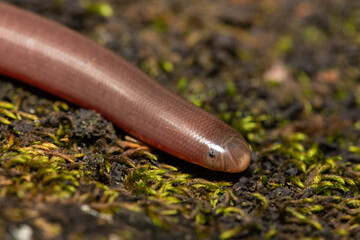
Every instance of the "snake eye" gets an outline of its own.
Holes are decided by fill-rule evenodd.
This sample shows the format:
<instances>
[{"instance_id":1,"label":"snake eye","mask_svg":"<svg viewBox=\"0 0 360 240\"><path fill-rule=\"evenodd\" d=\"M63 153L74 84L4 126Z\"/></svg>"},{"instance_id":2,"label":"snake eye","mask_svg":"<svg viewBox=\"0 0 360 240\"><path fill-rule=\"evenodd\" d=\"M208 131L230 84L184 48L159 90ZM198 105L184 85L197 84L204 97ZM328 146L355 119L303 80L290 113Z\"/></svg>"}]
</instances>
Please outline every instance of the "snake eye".
<instances>
[{"instance_id":1,"label":"snake eye","mask_svg":"<svg viewBox=\"0 0 360 240\"><path fill-rule=\"evenodd\" d=\"M209 156L210 158L214 158L215 156L215 152L211 150L209 152Z\"/></svg>"}]
</instances>

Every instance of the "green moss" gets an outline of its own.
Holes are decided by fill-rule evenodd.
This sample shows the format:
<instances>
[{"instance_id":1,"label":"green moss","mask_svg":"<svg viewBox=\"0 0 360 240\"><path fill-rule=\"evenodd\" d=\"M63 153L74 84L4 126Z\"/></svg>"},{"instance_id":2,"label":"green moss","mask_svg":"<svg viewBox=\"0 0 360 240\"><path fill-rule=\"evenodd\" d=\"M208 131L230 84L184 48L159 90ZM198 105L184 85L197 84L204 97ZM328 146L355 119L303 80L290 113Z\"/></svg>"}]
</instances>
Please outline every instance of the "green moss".
<instances>
[{"instance_id":1,"label":"green moss","mask_svg":"<svg viewBox=\"0 0 360 240\"><path fill-rule=\"evenodd\" d=\"M304 34L304 38L308 41L316 44L319 45L325 42L326 41L326 37L323 31L317 27L315 26L309 26L305 29Z\"/></svg>"},{"instance_id":2,"label":"green moss","mask_svg":"<svg viewBox=\"0 0 360 240\"><path fill-rule=\"evenodd\" d=\"M291 50L294 44L293 41L292 37L290 36L284 35L286 36L281 36L278 41L277 40L276 47L277 51L283 54L284 54Z\"/></svg>"},{"instance_id":3,"label":"green moss","mask_svg":"<svg viewBox=\"0 0 360 240\"><path fill-rule=\"evenodd\" d=\"M167 30L168 26L167 21L165 17L166 16L160 15L156 17L153 21L153 26L157 31L161 32L165 32Z\"/></svg>"},{"instance_id":4,"label":"green moss","mask_svg":"<svg viewBox=\"0 0 360 240\"><path fill-rule=\"evenodd\" d=\"M174 70L174 66L171 62L167 61L166 61L164 62L163 62L160 64L162 69L166 72L170 73L171 72Z\"/></svg>"},{"instance_id":5,"label":"green moss","mask_svg":"<svg viewBox=\"0 0 360 240\"><path fill-rule=\"evenodd\" d=\"M113 11L112 6L106 3L98 3L94 2L96 3L90 3L86 5L86 11L91 14L94 14L107 18L111 17L113 15Z\"/></svg>"},{"instance_id":6,"label":"green moss","mask_svg":"<svg viewBox=\"0 0 360 240\"><path fill-rule=\"evenodd\" d=\"M321 224L314 220L308 218L304 215L300 213L294 209L290 207L287 207L286 210L288 212L293 216L294 216L296 220L297 220L301 223L308 224L319 230L321 230L323 229Z\"/></svg>"}]
</instances>

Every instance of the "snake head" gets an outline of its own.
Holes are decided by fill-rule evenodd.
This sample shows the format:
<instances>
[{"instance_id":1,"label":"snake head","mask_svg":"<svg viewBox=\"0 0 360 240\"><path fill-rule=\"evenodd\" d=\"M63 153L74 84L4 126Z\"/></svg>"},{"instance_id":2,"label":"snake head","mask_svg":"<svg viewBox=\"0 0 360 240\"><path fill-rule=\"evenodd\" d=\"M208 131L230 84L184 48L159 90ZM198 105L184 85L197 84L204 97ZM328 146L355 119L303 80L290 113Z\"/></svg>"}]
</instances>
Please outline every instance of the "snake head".
<instances>
[{"instance_id":1,"label":"snake head","mask_svg":"<svg viewBox=\"0 0 360 240\"><path fill-rule=\"evenodd\" d=\"M246 170L250 163L251 153L249 147L247 143L241 135L237 133L227 135L223 136L220 140L215 143L208 144L208 151L206 159L207 165L206 167L210 169L219 171L235 173L240 172Z\"/></svg>"}]
</instances>

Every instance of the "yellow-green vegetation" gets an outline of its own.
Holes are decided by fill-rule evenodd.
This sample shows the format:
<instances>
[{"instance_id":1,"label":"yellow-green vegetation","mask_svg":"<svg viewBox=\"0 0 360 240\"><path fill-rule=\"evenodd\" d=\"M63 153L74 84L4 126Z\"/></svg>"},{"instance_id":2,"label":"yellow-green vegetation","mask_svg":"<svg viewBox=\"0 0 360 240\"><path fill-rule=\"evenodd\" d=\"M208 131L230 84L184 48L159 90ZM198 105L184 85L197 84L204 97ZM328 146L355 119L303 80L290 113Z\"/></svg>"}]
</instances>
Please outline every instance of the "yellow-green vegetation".
<instances>
[{"instance_id":1,"label":"yellow-green vegetation","mask_svg":"<svg viewBox=\"0 0 360 240\"><path fill-rule=\"evenodd\" d=\"M96 3L87 3L83 4L85 8L88 13L98 15L107 18L111 17L113 14L113 10L111 6L109 4L105 3L99 3L94 2Z\"/></svg>"},{"instance_id":2,"label":"yellow-green vegetation","mask_svg":"<svg viewBox=\"0 0 360 240\"><path fill-rule=\"evenodd\" d=\"M220 217L241 219L242 225L231 227L224 227L219 235L219 239L229 239L251 229L263 229L264 227L255 222L257 218L275 206L284 214L287 223L295 223L309 226L320 231L324 228L323 215L331 210L342 212L340 225L335 234L346 236L356 225L360 207L360 201L358 197L360 181L360 165L343 162L340 156L326 157L319 148L318 144L313 142L303 133L294 133L284 136L281 142L273 143L259 152L259 163L266 160L269 155L284 159L279 166L280 172L269 172L259 168L253 170L265 188L272 192L287 185L296 194L300 196L296 198L289 196L273 199L265 195L267 191L257 192L245 196L238 195L231 182L206 180L202 178L196 178L180 171L176 167L165 164L151 164L157 161L156 157L146 150L140 149L124 149L117 147L111 147L113 154L121 153L120 157L112 158L108 156L101 157L103 163L95 167L89 167L87 162L83 160L85 154L70 149L76 149L75 145L67 150L73 144L68 132L72 124L59 124L59 128L51 133L41 133L51 141L34 140L24 147L18 138L22 133L13 128L6 137L1 136L0 161L1 170L0 183L0 198L15 196L20 199L39 198L46 202L70 202L82 205L83 211L108 221L113 221L113 216L125 209L134 212L143 214L150 218L153 224L163 229L167 229L174 224L178 224L184 218L193 223L200 237L207 237L206 230ZM256 142L264 133L263 122L270 117L247 117L237 120L235 126L241 126L241 131L252 142ZM6 122L1 124L7 125L28 115L20 112L10 102L0 102L0 111ZM109 185L111 166L115 163L125 165L124 174L116 188ZM269 240L281 231L275 226L271 226L265 236ZM56 101L52 107L57 111L68 111L68 105ZM141 197L138 201L123 201L121 196L125 194ZM297 174L285 177L277 177L282 173L290 169L297 169ZM25 118L35 126L40 125L35 114ZM357 147L351 146L348 150L358 154ZM243 210L250 207L256 210L249 213ZM90 192L82 191L87 186L92 186ZM136 161L139 157L147 161ZM309 197L300 197L306 193ZM338 196L344 194L351 194L347 196Z\"/></svg>"},{"instance_id":3,"label":"yellow-green vegetation","mask_svg":"<svg viewBox=\"0 0 360 240\"><path fill-rule=\"evenodd\" d=\"M112 161L106 158L103 167L89 168L86 162L82 160L84 154L71 150L66 149L71 141L66 133L71 126L60 124L58 129L51 133L41 133L52 142L38 141L32 141L25 147L18 138L22 133L15 129L9 132L8 136L1 136L0 159L0 198L15 196L20 199L29 199L38 198L46 202L69 202L88 205L86 212L97 211L102 218L106 214L106 219L112 219L112 215L124 209L145 214L149 217L156 226L167 229L170 224L176 224L181 216L195 222L200 235L203 230L202 225L210 224L214 218L208 215L217 208L216 215L224 214L229 210L223 205L234 205L237 199L230 187L231 183L222 181L214 182L199 178L195 178L181 172L175 167L164 164L156 166L147 162L143 163L134 162L131 158L140 157L156 162L156 157L147 151L128 149L120 157ZM115 188L101 182L103 176L109 178L110 167L113 162L126 164L125 174L120 185ZM12 120L16 120L17 112L11 104L6 102L1 102L2 112L6 112L5 118L8 122L2 124L10 124ZM122 201L119 196L125 193L135 196L141 196L142 200L135 202ZM69 109L66 105L56 102L53 107L58 111ZM38 126L37 118L34 114L30 121ZM90 192L81 191L87 186L92 186ZM241 212L241 209L233 206L232 212ZM77 149L74 145L71 149ZM220 198L225 200L220 202Z\"/></svg>"},{"instance_id":4,"label":"yellow-green vegetation","mask_svg":"<svg viewBox=\"0 0 360 240\"><path fill-rule=\"evenodd\" d=\"M0 101L0 124L4 124L7 125L11 123L11 120L21 120L22 118L26 118L33 121L38 120L37 116L29 113L23 112L18 110L19 106L17 105L15 105L9 102L4 101Z\"/></svg>"}]
</instances>

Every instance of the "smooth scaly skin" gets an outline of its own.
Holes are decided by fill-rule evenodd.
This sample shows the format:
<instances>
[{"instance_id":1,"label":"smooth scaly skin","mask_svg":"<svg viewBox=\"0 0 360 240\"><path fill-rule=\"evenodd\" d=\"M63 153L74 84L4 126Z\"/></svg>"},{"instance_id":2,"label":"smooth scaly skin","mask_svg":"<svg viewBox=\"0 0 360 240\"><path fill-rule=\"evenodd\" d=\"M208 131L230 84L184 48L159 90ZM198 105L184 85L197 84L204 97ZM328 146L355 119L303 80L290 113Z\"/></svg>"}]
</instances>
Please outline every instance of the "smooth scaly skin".
<instances>
[{"instance_id":1,"label":"smooth scaly skin","mask_svg":"<svg viewBox=\"0 0 360 240\"><path fill-rule=\"evenodd\" d=\"M208 113L168 91L141 71L118 56L79 34L60 25L33 14L0 2L0 73L25 82L61 97L84 107L95 109L119 127L150 145L190 162L214 170L228 172L241 172L248 167L250 160L250 151L246 142L238 132Z\"/></svg>"}]
</instances>

